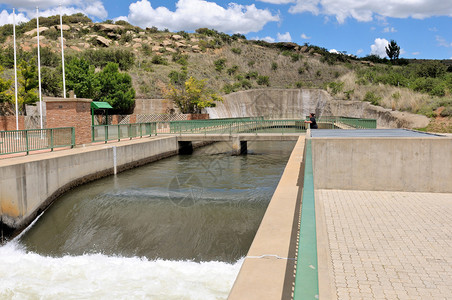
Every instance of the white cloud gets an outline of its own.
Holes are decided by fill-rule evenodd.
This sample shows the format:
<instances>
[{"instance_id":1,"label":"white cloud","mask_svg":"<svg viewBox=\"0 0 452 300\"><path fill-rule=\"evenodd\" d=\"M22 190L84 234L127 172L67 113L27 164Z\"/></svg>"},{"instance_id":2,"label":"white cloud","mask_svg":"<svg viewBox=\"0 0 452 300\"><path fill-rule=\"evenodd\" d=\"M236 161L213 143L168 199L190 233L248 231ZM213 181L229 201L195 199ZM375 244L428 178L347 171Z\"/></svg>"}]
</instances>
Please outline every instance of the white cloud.
<instances>
[{"instance_id":1,"label":"white cloud","mask_svg":"<svg viewBox=\"0 0 452 300\"><path fill-rule=\"evenodd\" d=\"M376 55L382 58L386 57L387 56L385 47L386 48L388 46L389 42L385 39L380 38L376 38L373 45L369 46L371 47L371 54Z\"/></svg>"},{"instance_id":2,"label":"white cloud","mask_svg":"<svg viewBox=\"0 0 452 300\"><path fill-rule=\"evenodd\" d=\"M225 32L242 33L257 32L261 30L267 22L280 21L279 15L274 15L267 9L258 9L254 4L250 5L241 5L234 3L229 3L226 9L213 2L209 2L205 0L178 0L175 11L171 11L165 7L161 7L153 8L148 0L141 0L131 4L130 3L128 19L130 23L143 27L148 27L155 26L161 29L166 28L174 31L181 30L193 30L203 27L213 28L217 30Z\"/></svg>"},{"instance_id":3,"label":"white cloud","mask_svg":"<svg viewBox=\"0 0 452 300\"><path fill-rule=\"evenodd\" d=\"M94 1L93 3L89 3L84 9L85 13L89 15L98 17L102 19L103 19L107 18L108 14L101 1Z\"/></svg>"},{"instance_id":4,"label":"white cloud","mask_svg":"<svg viewBox=\"0 0 452 300\"><path fill-rule=\"evenodd\" d=\"M113 19L114 22L115 20L115 22L120 20L124 21L129 22L128 19L128 17L126 16L120 16L118 17Z\"/></svg>"},{"instance_id":5,"label":"white cloud","mask_svg":"<svg viewBox=\"0 0 452 300\"><path fill-rule=\"evenodd\" d=\"M297 1L295 0L259 0L257 1L273 4L283 4L294 3Z\"/></svg>"},{"instance_id":6,"label":"white cloud","mask_svg":"<svg viewBox=\"0 0 452 300\"><path fill-rule=\"evenodd\" d=\"M387 27L385 28L384 28L383 32L386 33L394 33L398 31L393 27Z\"/></svg>"},{"instance_id":7,"label":"white cloud","mask_svg":"<svg viewBox=\"0 0 452 300\"><path fill-rule=\"evenodd\" d=\"M311 39L311 37L309 37L304 33L302 33L301 36L302 39Z\"/></svg>"},{"instance_id":8,"label":"white cloud","mask_svg":"<svg viewBox=\"0 0 452 300\"><path fill-rule=\"evenodd\" d=\"M9 13L5 10L3 10L0 14L0 26L7 24L12 24L13 22L13 16L12 12L10 13ZM16 24L29 21L29 19L22 13L17 13L16 11L15 20Z\"/></svg>"},{"instance_id":9,"label":"white cloud","mask_svg":"<svg viewBox=\"0 0 452 300\"><path fill-rule=\"evenodd\" d=\"M452 47L452 43L451 43L447 41L442 37L437 35L436 37L436 41L437 41L439 46L445 47L447 48Z\"/></svg>"},{"instance_id":10,"label":"white cloud","mask_svg":"<svg viewBox=\"0 0 452 300\"><path fill-rule=\"evenodd\" d=\"M386 0L374 1L376 0L298 0L288 11L292 13L298 13L309 12L315 15L322 14L335 16L339 23L343 23L348 18L352 18L360 21L367 22L372 20L376 17L407 18L423 19L434 16L452 16L452 1L436 0L406 0L402 1Z\"/></svg>"},{"instance_id":11,"label":"white cloud","mask_svg":"<svg viewBox=\"0 0 452 300\"><path fill-rule=\"evenodd\" d=\"M91 17L103 19L107 18L108 14L102 2L98 0L77 0L73 1L69 0L45 0L41 1L31 0L3 0L2 3L13 7L19 7L24 16L28 19L36 17L36 6L39 6L39 12L40 16L46 16L57 15L61 12L64 14L72 14L80 12ZM61 4L62 6L61 11L59 5Z\"/></svg>"},{"instance_id":12,"label":"white cloud","mask_svg":"<svg viewBox=\"0 0 452 300\"><path fill-rule=\"evenodd\" d=\"M258 37L252 37L251 40L260 40L265 41L270 43L274 43L275 41L275 39L271 37L267 36L268 37L262 37L264 38Z\"/></svg>"},{"instance_id":13,"label":"white cloud","mask_svg":"<svg viewBox=\"0 0 452 300\"><path fill-rule=\"evenodd\" d=\"M329 53L340 54L340 52L335 49L331 49L330 48Z\"/></svg>"},{"instance_id":14,"label":"white cloud","mask_svg":"<svg viewBox=\"0 0 452 300\"><path fill-rule=\"evenodd\" d=\"M411 54L415 56L420 55L420 52L414 52Z\"/></svg>"},{"instance_id":15,"label":"white cloud","mask_svg":"<svg viewBox=\"0 0 452 300\"><path fill-rule=\"evenodd\" d=\"M277 33L277 40L280 42L291 42L292 40L291 36L289 32L287 32L283 34L279 33Z\"/></svg>"},{"instance_id":16,"label":"white cloud","mask_svg":"<svg viewBox=\"0 0 452 300\"><path fill-rule=\"evenodd\" d=\"M356 51L356 55L359 55L365 51L363 49L359 49Z\"/></svg>"}]
</instances>

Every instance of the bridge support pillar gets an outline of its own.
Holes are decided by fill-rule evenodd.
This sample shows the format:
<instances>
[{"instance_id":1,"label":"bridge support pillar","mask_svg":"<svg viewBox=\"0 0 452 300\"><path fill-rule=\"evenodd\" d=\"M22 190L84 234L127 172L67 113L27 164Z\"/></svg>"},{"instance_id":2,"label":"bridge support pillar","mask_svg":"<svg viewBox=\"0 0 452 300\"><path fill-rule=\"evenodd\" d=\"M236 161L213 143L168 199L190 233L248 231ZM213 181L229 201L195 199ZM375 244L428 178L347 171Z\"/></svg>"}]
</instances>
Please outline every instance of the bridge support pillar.
<instances>
[{"instance_id":1,"label":"bridge support pillar","mask_svg":"<svg viewBox=\"0 0 452 300\"><path fill-rule=\"evenodd\" d=\"M178 154L192 154L193 152L193 146L191 141L178 141Z\"/></svg>"},{"instance_id":2,"label":"bridge support pillar","mask_svg":"<svg viewBox=\"0 0 452 300\"><path fill-rule=\"evenodd\" d=\"M240 155L247 154L247 141L240 141L239 137L238 136L234 136L236 137L233 137L232 154L235 155Z\"/></svg>"}]
</instances>

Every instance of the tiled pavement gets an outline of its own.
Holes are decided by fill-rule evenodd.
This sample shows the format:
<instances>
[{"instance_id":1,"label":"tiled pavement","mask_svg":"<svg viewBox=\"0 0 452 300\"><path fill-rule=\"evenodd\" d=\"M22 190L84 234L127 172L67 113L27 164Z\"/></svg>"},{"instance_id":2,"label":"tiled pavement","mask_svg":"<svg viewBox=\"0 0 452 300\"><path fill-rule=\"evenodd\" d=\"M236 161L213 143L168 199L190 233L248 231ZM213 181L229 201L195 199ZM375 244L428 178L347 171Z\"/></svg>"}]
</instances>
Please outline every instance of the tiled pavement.
<instances>
[{"instance_id":1,"label":"tiled pavement","mask_svg":"<svg viewBox=\"0 0 452 300\"><path fill-rule=\"evenodd\" d=\"M324 214L323 218L328 235L330 263L329 277L333 279L331 293L340 299L452 299L452 194L432 193L420 193L372 191L322 190L316 190L316 204L323 207Z\"/></svg>"}]
</instances>

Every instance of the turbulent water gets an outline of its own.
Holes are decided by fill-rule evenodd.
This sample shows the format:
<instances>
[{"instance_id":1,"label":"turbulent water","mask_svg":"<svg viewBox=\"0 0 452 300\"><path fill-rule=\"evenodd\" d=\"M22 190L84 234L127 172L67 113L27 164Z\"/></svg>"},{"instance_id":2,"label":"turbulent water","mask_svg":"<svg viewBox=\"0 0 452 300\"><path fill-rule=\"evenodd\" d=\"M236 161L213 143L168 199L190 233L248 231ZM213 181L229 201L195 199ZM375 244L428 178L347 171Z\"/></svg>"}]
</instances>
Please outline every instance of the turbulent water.
<instances>
[{"instance_id":1,"label":"turbulent water","mask_svg":"<svg viewBox=\"0 0 452 300\"><path fill-rule=\"evenodd\" d=\"M256 142L248 144L249 156L231 156L229 152L231 146L225 143L218 143L198 150L192 155L176 156L90 183L75 189L62 196L35 222L22 235L0 248L0 299L210 299L225 299L235 279L293 147L293 143L273 143Z\"/></svg>"}]
</instances>

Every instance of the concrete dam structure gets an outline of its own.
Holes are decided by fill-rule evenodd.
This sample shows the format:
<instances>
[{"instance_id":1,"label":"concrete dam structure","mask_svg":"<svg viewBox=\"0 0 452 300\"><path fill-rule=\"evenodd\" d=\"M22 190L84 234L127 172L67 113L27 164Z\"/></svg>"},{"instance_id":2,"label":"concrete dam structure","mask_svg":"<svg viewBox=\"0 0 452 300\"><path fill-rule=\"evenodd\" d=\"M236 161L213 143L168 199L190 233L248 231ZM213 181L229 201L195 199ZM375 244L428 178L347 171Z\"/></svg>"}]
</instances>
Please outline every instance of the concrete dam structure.
<instances>
[{"instance_id":1,"label":"concrete dam structure","mask_svg":"<svg viewBox=\"0 0 452 300\"><path fill-rule=\"evenodd\" d=\"M293 118L303 118L313 111L318 117L327 116L338 116L376 119L378 128L421 128L427 126L430 120L426 117L405 112L394 111L373 105L367 102L357 101L336 100L332 98L330 94L323 90L317 89L261 89L236 92L224 96L224 101L219 103L213 108L207 108L210 118L264 117L276 119Z\"/></svg>"}]
</instances>

